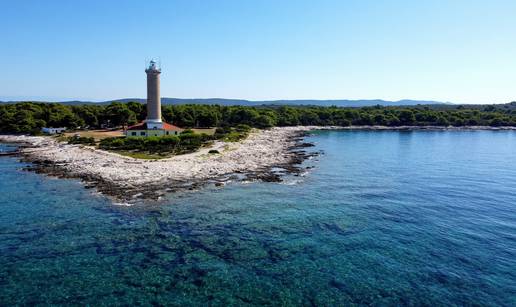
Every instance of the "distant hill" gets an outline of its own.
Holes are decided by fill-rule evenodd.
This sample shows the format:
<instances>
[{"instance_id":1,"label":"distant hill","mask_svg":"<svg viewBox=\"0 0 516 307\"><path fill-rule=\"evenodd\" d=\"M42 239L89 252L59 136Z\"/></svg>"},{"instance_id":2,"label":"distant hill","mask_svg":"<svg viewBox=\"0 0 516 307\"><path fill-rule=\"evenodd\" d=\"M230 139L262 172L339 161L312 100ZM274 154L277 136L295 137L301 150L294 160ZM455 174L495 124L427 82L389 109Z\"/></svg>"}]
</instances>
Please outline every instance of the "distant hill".
<instances>
[{"instance_id":1,"label":"distant hill","mask_svg":"<svg viewBox=\"0 0 516 307\"><path fill-rule=\"evenodd\" d=\"M161 99L163 105L195 104L215 104L227 106L241 105L244 106L277 105L303 105L326 106L358 107L379 105L388 106L403 106L423 104L451 104L447 102L409 100L389 101L376 99L378 100L268 100L256 101L237 99L209 98L195 99L169 98L165 97ZM116 101L122 102L137 101L145 104L146 99L132 98L127 98L125 99L113 100ZM104 103L110 103L114 101L108 101Z\"/></svg>"},{"instance_id":2,"label":"distant hill","mask_svg":"<svg viewBox=\"0 0 516 307\"><path fill-rule=\"evenodd\" d=\"M238 99L209 98L195 99L169 98L165 97L161 100L163 105L197 104L215 104L227 106L241 105L244 106L277 105L289 105L293 106L298 105L325 106L354 107L359 107L380 105L385 106L401 106L424 105L433 105L452 104L448 102L429 101L419 100L409 100L389 101L377 99L373 100L272 100L254 101ZM141 98L126 98L101 102L75 101L64 101L59 103L70 105L79 105L98 104L102 105L114 102L127 102L134 101L142 103L146 103L146 100ZM12 102L1 102L4 103L14 103Z\"/></svg>"}]
</instances>

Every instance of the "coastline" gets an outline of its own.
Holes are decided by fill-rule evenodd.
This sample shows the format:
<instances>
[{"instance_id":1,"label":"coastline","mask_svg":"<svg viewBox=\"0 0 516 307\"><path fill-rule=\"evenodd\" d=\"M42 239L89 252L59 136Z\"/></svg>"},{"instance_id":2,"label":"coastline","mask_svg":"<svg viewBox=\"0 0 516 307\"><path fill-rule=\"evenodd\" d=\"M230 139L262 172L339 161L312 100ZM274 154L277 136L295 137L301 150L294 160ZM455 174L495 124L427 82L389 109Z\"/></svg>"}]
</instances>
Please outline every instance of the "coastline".
<instances>
[{"instance_id":1,"label":"coastline","mask_svg":"<svg viewBox=\"0 0 516 307\"><path fill-rule=\"evenodd\" d=\"M297 166L309 156L302 148L310 145L302 142L305 131L312 130L304 127L288 127L254 131L244 140L232 143L217 141L212 146L204 148L196 152L159 160L142 160L129 157L83 145L74 145L58 142L54 138L46 136L0 135L0 142L21 144L18 154L22 157L22 161L31 163L26 170L62 178L77 178L82 180L87 188L95 188L99 192L122 202L136 201L138 199L158 199L166 193L182 190L191 190L207 184L221 186L230 180L259 180L273 182L281 181L281 177L275 169L281 168L288 173L296 173L302 170ZM220 154L208 154L211 149L219 150Z\"/></svg>"},{"instance_id":2,"label":"coastline","mask_svg":"<svg viewBox=\"0 0 516 307\"><path fill-rule=\"evenodd\" d=\"M498 127L488 126L427 126L383 126L379 125L365 126L355 126L299 126L301 127L310 128L310 130L370 130L374 131L379 130L393 131L412 130L418 130L441 131L477 131L481 130L494 131L499 131L516 130L516 126L502 126Z\"/></svg>"},{"instance_id":3,"label":"coastline","mask_svg":"<svg viewBox=\"0 0 516 307\"><path fill-rule=\"evenodd\" d=\"M475 126L463 127L405 126L394 127L380 126L297 126L295 127L279 127L263 130L255 130L243 141L232 143L217 141L212 145L196 152L159 160L142 160L129 157L83 145L74 145L58 142L54 138L46 136L0 135L0 142L21 144L18 152L23 161L31 163L27 170L63 178L77 178L82 180L87 188L95 188L101 193L123 202L134 201L138 199L158 199L165 193L188 189L194 189L207 184L222 186L228 181L259 180L273 182L280 182L282 173L300 173L300 164L314 153L306 153L302 148L314 145L303 142L303 138L309 130L360 130L383 131L391 130L400 131L420 130L453 131L498 130L516 130L516 127L497 127ZM210 149L217 149L221 154L208 154ZM278 168L284 172L278 173Z\"/></svg>"}]
</instances>

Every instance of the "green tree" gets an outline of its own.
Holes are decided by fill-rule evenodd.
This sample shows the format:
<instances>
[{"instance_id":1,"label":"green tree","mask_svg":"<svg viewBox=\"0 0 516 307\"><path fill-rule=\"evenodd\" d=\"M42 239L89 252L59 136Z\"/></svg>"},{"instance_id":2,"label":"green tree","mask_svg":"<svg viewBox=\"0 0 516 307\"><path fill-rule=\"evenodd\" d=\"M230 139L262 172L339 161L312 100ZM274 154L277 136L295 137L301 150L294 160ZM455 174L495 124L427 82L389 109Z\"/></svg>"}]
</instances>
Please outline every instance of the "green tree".
<instances>
[{"instance_id":1,"label":"green tree","mask_svg":"<svg viewBox=\"0 0 516 307\"><path fill-rule=\"evenodd\" d=\"M413 125L416 121L416 119L414 113L410 110L402 110L399 114L398 118L399 120L401 125Z\"/></svg>"},{"instance_id":2,"label":"green tree","mask_svg":"<svg viewBox=\"0 0 516 307\"><path fill-rule=\"evenodd\" d=\"M136 116L134 112L129 109L127 105L122 103L114 102L109 105L106 109L106 116L110 123L114 126L119 126L131 124L136 122Z\"/></svg>"}]
</instances>

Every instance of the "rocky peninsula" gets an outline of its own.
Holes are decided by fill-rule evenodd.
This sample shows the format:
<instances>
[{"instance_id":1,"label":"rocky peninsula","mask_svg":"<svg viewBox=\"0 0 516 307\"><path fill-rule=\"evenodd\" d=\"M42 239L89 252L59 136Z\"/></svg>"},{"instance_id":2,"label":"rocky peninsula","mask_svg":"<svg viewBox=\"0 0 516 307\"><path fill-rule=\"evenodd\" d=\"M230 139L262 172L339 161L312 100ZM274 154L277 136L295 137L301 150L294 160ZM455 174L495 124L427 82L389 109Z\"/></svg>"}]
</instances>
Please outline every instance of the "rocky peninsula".
<instances>
[{"instance_id":1,"label":"rocky peninsula","mask_svg":"<svg viewBox=\"0 0 516 307\"><path fill-rule=\"evenodd\" d=\"M81 178L88 187L95 188L100 192L121 201L127 202L138 198L157 199L165 193L186 189L192 189L207 184L223 185L229 180L250 180L281 181L280 175L275 171L279 168L287 172L300 172L298 166L308 155L301 147L311 146L302 142L302 135L312 127L287 127L253 131L246 139L239 142L229 142L217 141L209 147L203 148L196 152L158 160L149 160L137 159L98 149L92 146L74 145L61 142L52 137L44 136L0 135L0 142L21 144L19 153L24 161L31 163L27 170L65 178ZM210 150L218 150L218 154L209 153Z\"/></svg>"}]
</instances>

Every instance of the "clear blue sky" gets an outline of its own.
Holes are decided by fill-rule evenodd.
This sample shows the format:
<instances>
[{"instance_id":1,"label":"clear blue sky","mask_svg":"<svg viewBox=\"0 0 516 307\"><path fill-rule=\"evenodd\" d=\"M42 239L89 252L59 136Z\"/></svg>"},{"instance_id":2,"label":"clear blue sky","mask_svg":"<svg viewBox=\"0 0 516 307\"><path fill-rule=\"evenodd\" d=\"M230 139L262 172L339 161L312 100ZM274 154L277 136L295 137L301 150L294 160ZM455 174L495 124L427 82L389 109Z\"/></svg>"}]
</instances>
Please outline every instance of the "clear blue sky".
<instances>
[{"instance_id":1,"label":"clear blue sky","mask_svg":"<svg viewBox=\"0 0 516 307\"><path fill-rule=\"evenodd\" d=\"M147 58L160 57L162 64L162 97L198 98L217 97L259 100L272 99L417 99L449 101L460 103L505 103L516 99L516 1L437 0L433 1L345 1L278 1L274 0L198 1L0 1L0 99L80 99L103 100L128 97L146 97L144 65Z\"/></svg>"}]
</instances>

